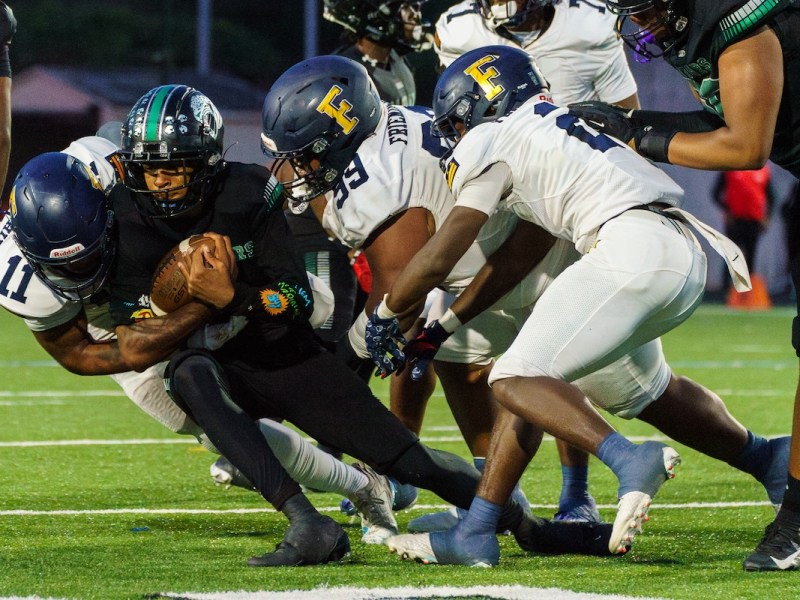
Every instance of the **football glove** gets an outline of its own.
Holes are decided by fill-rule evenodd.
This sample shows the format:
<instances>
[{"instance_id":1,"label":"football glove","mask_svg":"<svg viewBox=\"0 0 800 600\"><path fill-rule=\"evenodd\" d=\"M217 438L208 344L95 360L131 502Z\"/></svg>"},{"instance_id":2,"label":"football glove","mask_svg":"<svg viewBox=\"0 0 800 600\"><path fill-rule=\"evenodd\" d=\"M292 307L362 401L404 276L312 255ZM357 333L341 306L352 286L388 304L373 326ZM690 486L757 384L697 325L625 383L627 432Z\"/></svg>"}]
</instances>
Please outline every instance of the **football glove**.
<instances>
[{"instance_id":1,"label":"football glove","mask_svg":"<svg viewBox=\"0 0 800 600\"><path fill-rule=\"evenodd\" d=\"M568 105L569 113L580 118L599 132L609 135L624 142L642 155L656 162L668 163L668 146L676 130L663 131L657 130L637 115L642 112L631 109L627 109L597 101L588 101Z\"/></svg>"},{"instance_id":2,"label":"football glove","mask_svg":"<svg viewBox=\"0 0 800 600\"><path fill-rule=\"evenodd\" d=\"M405 355L399 346L407 343L400 329L400 325L396 316L383 318L378 315L381 303L375 308L366 325L365 340L371 359L377 368L376 372L381 378L385 378L394 372L401 370L405 363Z\"/></svg>"},{"instance_id":3,"label":"football glove","mask_svg":"<svg viewBox=\"0 0 800 600\"><path fill-rule=\"evenodd\" d=\"M420 380L443 343L450 337L451 333L447 332L440 324L438 320L434 320L420 331L415 338L410 341L404 348L404 351L408 364L412 366L411 375L411 379L415 381Z\"/></svg>"},{"instance_id":4,"label":"football glove","mask_svg":"<svg viewBox=\"0 0 800 600\"><path fill-rule=\"evenodd\" d=\"M17 22L10 7L3 2L0 2L0 45L3 46L10 44L17 28Z\"/></svg>"}]
</instances>

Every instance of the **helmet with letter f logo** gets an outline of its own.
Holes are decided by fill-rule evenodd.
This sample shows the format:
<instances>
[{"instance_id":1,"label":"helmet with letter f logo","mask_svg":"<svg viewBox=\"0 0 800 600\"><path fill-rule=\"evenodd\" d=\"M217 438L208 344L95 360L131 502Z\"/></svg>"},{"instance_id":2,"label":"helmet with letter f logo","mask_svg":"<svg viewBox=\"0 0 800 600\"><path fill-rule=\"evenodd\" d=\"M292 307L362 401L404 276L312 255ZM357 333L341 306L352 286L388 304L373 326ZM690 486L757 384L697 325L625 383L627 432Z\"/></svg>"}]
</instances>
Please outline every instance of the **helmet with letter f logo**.
<instances>
[{"instance_id":1,"label":"helmet with letter f logo","mask_svg":"<svg viewBox=\"0 0 800 600\"><path fill-rule=\"evenodd\" d=\"M487 46L466 52L447 67L440 77L434 91L433 103L434 119L432 126L433 134L455 143L466 131L480 124L495 120L510 113L530 98L543 92L549 96L547 84L530 55L520 49L504 46Z\"/></svg>"},{"instance_id":2,"label":"helmet with letter f logo","mask_svg":"<svg viewBox=\"0 0 800 600\"><path fill-rule=\"evenodd\" d=\"M333 189L341 179L344 171L355 155L361 143L375 131L382 113L382 105L375 85L362 65L345 57L333 55L313 57L296 64L279 77L266 95L262 110L262 150L271 162L270 168L284 185L291 204L298 208L312 199Z\"/></svg>"}]
</instances>

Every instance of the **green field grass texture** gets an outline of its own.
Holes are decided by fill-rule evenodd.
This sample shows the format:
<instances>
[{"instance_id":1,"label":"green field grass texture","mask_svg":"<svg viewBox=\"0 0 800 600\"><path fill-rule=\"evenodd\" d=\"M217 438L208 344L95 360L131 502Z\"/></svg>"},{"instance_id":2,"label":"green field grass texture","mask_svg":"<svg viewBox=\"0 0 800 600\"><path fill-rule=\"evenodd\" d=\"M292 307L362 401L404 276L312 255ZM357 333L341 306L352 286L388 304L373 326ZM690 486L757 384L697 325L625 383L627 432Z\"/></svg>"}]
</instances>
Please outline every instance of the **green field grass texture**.
<instances>
[{"instance_id":1,"label":"green field grass texture","mask_svg":"<svg viewBox=\"0 0 800 600\"><path fill-rule=\"evenodd\" d=\"M656 499L651 520L628 556L614 558L533 556L522 552L511 538L503 537L501 565L491 570L429 566L403 562L383 548L360 544L358 523L338 512L339 497L328 494L311 494L314 504L343 523L350 535L354 552L342 564L270 570L247 568L246 558L270 550L281 538L287 523L252 492L214 487L207 473L214 456L153 422L123 396L110 378L72 376L49 360L20 320L0 311L0 575L0 596L109 599L138 598L163 591L288 590L334 586L381 587L451 585L518 585L680 599L717 598L798 598L800 573L750 574L741 571L741 561L754 547L773 514L763 490L752 478L677 444L684 460L675 480L666 484ZM703 305L689 321L664 338L665 351L675 371L691 377L717 391L742 423L764 436L788 434L798 367L789 341L792 310L780 309L757 313L732 312L720 306ZM538 515L551 516L558 498L560 475L554 443L548 439L524 476L523 485ZM440 392L430 405L422 437L430 445L467 456ZM605 519L613 518L616 487L613 475L594 458L590 467L590 486ZM430 493L422 492L416 507L397 515L402 530L410 519L444 503ZM662 439L659 433L641 422L610 420L629 437ZM385 402L388 389L387 382L375 379L372 388Z\"/></svg>"}]
</instances>

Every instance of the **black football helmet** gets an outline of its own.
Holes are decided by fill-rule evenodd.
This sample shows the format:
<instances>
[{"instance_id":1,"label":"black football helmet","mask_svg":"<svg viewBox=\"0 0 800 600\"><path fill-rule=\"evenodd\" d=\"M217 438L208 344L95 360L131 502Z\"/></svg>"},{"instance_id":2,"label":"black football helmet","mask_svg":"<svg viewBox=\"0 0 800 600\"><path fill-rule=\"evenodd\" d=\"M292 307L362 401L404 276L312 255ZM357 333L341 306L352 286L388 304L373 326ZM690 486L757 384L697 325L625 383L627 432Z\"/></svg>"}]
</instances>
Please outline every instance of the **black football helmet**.
<instances>
[{"instance_id":1,"label":"black football helmet","mask_svg":"<svg viewBox=\"0 0 800 600\"><path fill-rule=\"evenodd\" d=\"M461 137L456 128L457 123L463 124L465 131L482 123L492 121L510 113L533 96L543 91L549 94L547 83L530 55L520 49L508 46L487 46L466 52L450 64L439 77L434 91L433 102L434 119L432 125L432 134L448 139L452 144Z\"/></svg>"},{"instance_id":2,"label":"black football helmet","mask_svg":"<svg viewBox=\"0 0 800 600\"><path fill-rule=\"evenodd\" d=\"M545 7L553 4L555 0L510 0L492 5L491 0L477 0L478 7L483 18L494 28L502 26L509 28L513 28L523 23L533 13Z\"/></svg>"},{"instance_id":3,"label":"black football helmet","mask_svg":"<svg viewBox=\"0 0 800 600\"><path fill-rule=\"evenodd\" d=\"M359 37L364 36L378 43L392 47L401 53L424 50L430 47L429 36L431 29L430 23L422 22L421 5L428 0L324 0L323 15L325 19L338 24Z\"/></svg>"},{"instance_id":4,"label":"black football helmet","mask_svg":"<svg viewBox=\"0 0 800 600\"><path fill-rule=\"evenodd\" d=\"M102 185L88 166L72 156L57 151L37 156L24 165L16 177L10 194L9 205L12 230L19 248L43 282L62 297L72 301L88 300L101 289L108 275L114 255L114 246L112 238L113 214L109 209Z\"/></svg>"},{"instance_id":5,"label":"black football helmet","mask_svg":"<svg viewBox=\"0 0 800 600\"><path fill-rule=\"evenodd\" d=\"M283 183L291 206L298 211L310 200L331 190L336 186L363 141L375 131L382 114L382 104L377 90L364 66L346 57L335 55L324 55L311 58L294 65L278 78L267 93L262 110L262 150L271 161L270 168Z\"/></svg>"},{"instance_id":6,"label":"black football helmet","mask_svg":"<svg viewBox=\"0 0 800 600\"><path fill-rule=\"evenodd\" d=\"M606 0L606 5L609 11L618 16L616 26L617 31L624 41L634 52L634 59L643 63L661 56L682 40L687 33L689 8L687 0ZM636 15L642 25L625 26L630 17Z\"/></svg>"},{"instance_id":7,"label":"black football helmet","mask_svg":"<svg viewBox=\"0 0 800 600\"><path fill-rule=\"evenodd\" d=\"M223 167L223 140L224 128L221 116L214 104L203 93L184 85L163 85L150 90L136 102L123 123L120 156L125 169L124 184L135 192L140 206L150 215L165 218L179 216L194 208L209 196L216 183L216 176ZM190 174L185 174L183 184L155 192L147 187L144 178L145 168L162 168L191 169ZM170 195L185 189L186 193L178 199L170 199Z\"/></svg>"}]
</instances>

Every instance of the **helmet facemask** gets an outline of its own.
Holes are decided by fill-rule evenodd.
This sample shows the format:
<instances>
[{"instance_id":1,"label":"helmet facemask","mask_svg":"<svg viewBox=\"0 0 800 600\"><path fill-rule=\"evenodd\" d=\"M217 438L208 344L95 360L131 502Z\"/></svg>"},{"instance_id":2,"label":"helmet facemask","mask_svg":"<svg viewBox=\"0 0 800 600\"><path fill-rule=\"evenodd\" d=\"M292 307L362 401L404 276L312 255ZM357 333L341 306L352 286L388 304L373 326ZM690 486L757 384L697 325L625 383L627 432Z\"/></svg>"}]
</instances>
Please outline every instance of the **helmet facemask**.
<instances>
[{"instance_id":1,"label":"helmet facemask","mask_svg":"<svg viewBox=\"0 0 800 600\"><path fill-rule=\"evenodd\" d=\"M287 151L278 151L274 142L262 133L261 140L262 151L270 162L270 170L282 184L291 210L298 214L303 212L310 201L332 190L340 180L338 170L323 163L331 145L326 136L319 137L301 148ZM318 166L314 168L312 161L318 162Z\"/></svg>"},{"instance_id":2,"label":"helmet facemask","mask_svg":"<svg viewBox=\"0 0 800 600\"><path fill-rule=\"evenodd\" d=\"M105 233L89 247L68 249L64 253L74 250L74 254L62 257L56 256L45 257L32 255L17 239L21 251L42 281L57 294L70 301L90 301L103 287L108 277L115 253L115 247L112 238L113 212L107 211ZM52 254L59 254L56 250Z\"/></svg>"}]
</instances>

